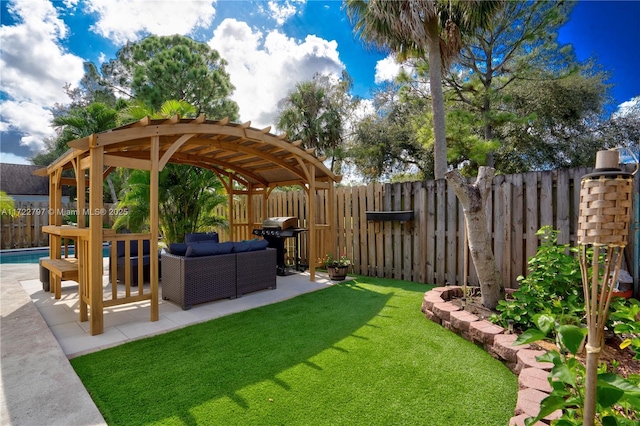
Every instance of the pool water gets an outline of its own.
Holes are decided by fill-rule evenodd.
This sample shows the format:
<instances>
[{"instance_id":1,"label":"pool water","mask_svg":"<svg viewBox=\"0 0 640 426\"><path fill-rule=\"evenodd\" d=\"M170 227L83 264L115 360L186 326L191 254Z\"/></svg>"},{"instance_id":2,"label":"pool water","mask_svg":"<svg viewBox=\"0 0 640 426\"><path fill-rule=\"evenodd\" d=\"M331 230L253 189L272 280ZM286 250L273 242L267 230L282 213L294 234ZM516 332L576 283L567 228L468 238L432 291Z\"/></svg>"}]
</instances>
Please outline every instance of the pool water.
<instances>
[{"instance_id":1,"label":"pool water","mask_svg":"<svg viewBox=\"0 0 640 426\"><path fill-rule=\"evenodd\" d=\"M6 250L0 251L0 264L34 264L38 263L40 258L49 257L49 247L43 248L26 249ZM103 257L109 257L109 247L107 246L103 248ZM73 247L69 247L69 256L73 256L74 252ZM64 258L64 247L62 250L62 255Z\"/></svg>"}]
</instances>

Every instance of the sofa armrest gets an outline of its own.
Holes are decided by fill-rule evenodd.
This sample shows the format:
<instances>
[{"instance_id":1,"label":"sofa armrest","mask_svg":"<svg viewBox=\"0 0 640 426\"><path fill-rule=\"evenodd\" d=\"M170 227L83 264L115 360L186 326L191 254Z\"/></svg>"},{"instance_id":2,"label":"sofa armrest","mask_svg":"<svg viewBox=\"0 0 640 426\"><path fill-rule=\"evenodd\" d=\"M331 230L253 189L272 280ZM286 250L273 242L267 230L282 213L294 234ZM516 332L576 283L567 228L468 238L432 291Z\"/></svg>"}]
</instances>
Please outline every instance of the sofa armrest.
<instances>
[{"instance_id":1,"label":"sofa armrest","mask_svg":"<svg viewBox=\"0 0 640 426\"><path fill-rule=\"evenodd\" d=\"M236 258L235 254L198 257L186 257L162 253L162 298L178 303L185 310L196 304L208 302L219 299L236 297Z\"/></svg>"},{"instance_id":2,"label":"sofa armrest","mask_svg":"<svg viewBox=\"0 0 640 426\"><path fill-rule=\"evenodd\" d=\"M266 289L276 289L276 275L277 265L276 258L277 250L272 248L268 248L263 250L237 253L236 282L238 297L251 292Z\"/></svg>"}]
</instances>

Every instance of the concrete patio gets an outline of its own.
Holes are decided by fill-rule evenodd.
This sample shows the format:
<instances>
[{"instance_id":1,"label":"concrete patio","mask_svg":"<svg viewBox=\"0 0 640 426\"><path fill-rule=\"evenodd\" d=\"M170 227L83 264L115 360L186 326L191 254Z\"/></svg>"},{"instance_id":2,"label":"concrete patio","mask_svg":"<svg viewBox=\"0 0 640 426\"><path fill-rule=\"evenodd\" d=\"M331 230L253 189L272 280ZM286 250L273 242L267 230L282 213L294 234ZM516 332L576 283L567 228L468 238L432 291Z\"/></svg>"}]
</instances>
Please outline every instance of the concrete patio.
<instances>
[{"instance_id":1,"label":"concrete patio","mask_svg":"<svg viewBox=\"0 0 640 426\"><path fill-rule=\"evenodd\" d=\"M37 264L1 264L0 268L1 312L2 317L0 338L1 348L0 425L101 425L106 423L68 361L71 358L223 316L288 299L329 286L333 283L323 273L317 274L316 282L310 282L307 272L277 278L277 289L260 291L232 300L222 300L195 306L187 311L168 301L160 300L160 321L149 322L150 312L148 301L105 309L105 331L102 335L90 336L88 322L79 323L77 283L68 281L63 282L61 299L57 300L48 292L43 291Z\"/></svg>"}]
</instances>

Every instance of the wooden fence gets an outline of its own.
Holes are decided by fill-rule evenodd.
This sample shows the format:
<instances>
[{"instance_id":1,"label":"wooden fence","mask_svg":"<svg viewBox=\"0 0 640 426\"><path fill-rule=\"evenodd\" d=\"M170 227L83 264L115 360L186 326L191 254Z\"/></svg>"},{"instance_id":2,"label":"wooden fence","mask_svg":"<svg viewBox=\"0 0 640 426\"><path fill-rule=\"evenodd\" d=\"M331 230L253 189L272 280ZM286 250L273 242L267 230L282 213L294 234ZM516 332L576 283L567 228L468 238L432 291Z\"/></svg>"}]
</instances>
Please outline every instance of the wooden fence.
<instances>
[{"instance_id":1,"label":"wooden fence","mask_svg":"<svg viewBox=\"0 0 640 426\"><path fill-rule=\"evenodd\" d=\"M320 196L316 200L320 205L317 211L324 212L323 203L335 202L334 232L337 236L337 247L327 251L334 255L345 254L353 261L352 271L357 274L439 284L463 284L466 271L468 285L478 285L475 269L466 248L464 219L462 208L453 191L443 180L336 188L336 200L328 200ZM527 260L536 253L540 240L535 234L544 224L560 231L558 243L575 246L581 176L590 172L591 168L578 168L495 176L487 207L488 227L492 236L494 254L506 288L517 288L517 277L527 273ZM268 216L297 216L304 228L307 197L303 192L273 192L268 201ZM414 220L403 223L392 221L366 221L366 211L392 211L409 210L414 212ZM633 238L630 237L626 252L626 269L631 268L633 256ZM236 213L234 225L247 227L247 220ZM306 240L303 233L301 256L303 263L308 263L306 256ZM242 201L238 201L235 212L243 212ZM251 226L260 227L259 218L254 218ZM228 231L220 229L222 239L228 238ZM292 242L288 241L288 252L292 254ZM639 184L636 176L636 193ZM257 197L253 203L261 202Z\"/></svg>"},{"instance_id":2,"label":"wooden fence","mask_svg":"<svg viewBox=\"0 0 640 426\"><path fill-rule=\"evenodd\" d=\"M345 254L353 261L352 273L438 284L462 284L466 274L468 285L478 285L475 270L467 254L463 213L455 195L444 180L336 188L336 199L329 201L323 191L316 198L317 223L325 223L326 203L335 203L334 229L321 228L318 232L336 232L337 244L335 248L319 246L315 249L321 258L326 252L334 255ZM493 241L493 251L506 288L517 287L516 277L527 273L527 260L536 253L539 242L536 232L546 224L560 231L559 242L576 246L576 236L580 179L592 169L579 168L498 176L494 178L488 205L488 225ZM43 246L48 245L48 237L39 230L48 220L46 203L17 204L18 211L24 213L17 218L2 218L1 249ZM307 197L303 191L274 191L268 201L267 216L294 216L300 218L300 227L306 227ZM244 206L247 196L239 196L234 210L233 239L252 239L251 230L261 226L262 217L247 218ZM403 223L392 221L366 221L365 211L391 211L409 210L414 211L414 220ZM300 235L300 262L307 265L307 234ZM631 270L634 248L631 236L626 251L626 269ZM294 242L290 238L286 242L288 262L294 263ZM262 211L262 197L256 196L253 201L256 214ZM229 240L229 229L219 228L221 241ZM226 208L220 207L217 214L228 216ZM635 197L638 193L639 173L635 179ZM62 206L72 211L76 205ZM320 245L325 238L316 238Z\"/></svg>"},{"instance_id":3,"label":"wooden fence","mask_svg":"<svg viewBox=\"0 0 640 426\"><path fill-rule=\"evenodd\" d=\"M49 202L23 202L19 201L15 203L15 211L18 216L12 217L7 215L1 217L0 240L0 249L12 249L38 247L45 247L49 245L49 238L48 234L42 232L42 227L49 224ZM75 214L76 210L76 202L72 202L61 205L61 209L65 214ZM106 210L112 210L112 204L105 204ZM108 218L109 223L105 224L109 226L113 224L112 218Z\"/></svg>"}]
</instances>

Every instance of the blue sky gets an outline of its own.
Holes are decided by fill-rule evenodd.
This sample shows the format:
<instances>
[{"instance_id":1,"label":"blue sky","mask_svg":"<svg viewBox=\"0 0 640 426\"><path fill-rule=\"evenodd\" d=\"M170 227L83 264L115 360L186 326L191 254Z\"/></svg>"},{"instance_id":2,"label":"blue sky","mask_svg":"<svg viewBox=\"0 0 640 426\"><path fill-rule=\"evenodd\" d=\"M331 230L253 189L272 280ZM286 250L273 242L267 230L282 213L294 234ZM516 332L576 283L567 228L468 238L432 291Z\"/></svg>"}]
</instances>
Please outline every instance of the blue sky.
<instances>
[{"instance_id":1,"label":"blue sky","mask_svg":"<svg viewBox=\"0 0 640 426\"><path fill-rule=\"evenodd\" d=\"M227 69L236 88L233 98L239 105L242 122L250 120L255 127L265 127L272 124L277 102L299 81L310 79L315 72L339 73L345 70L354 78L353 94L368 99L377 84L391 77L398 68L385 54L365 47L353 37L352 29L339 1L246 1L112 0L1 0L0 55L0 114L1 162L28 163L27 158L43 148L43 140L54 135L50 110L55 104L68 102L62 87L67 83L75 85L83 75L82 62L88 60L98 64L114 58L117 51L127 40L138 40L150 33L162 35L183 34L208 44L219 51L229 63ZM640 95L640 28L640 1L583 1L577 4L568 23L559 33L560 42L572 44L580 60L595 56L603 68L612 72L613 98L608 111Z\"/></svg>"}]
</instances>

